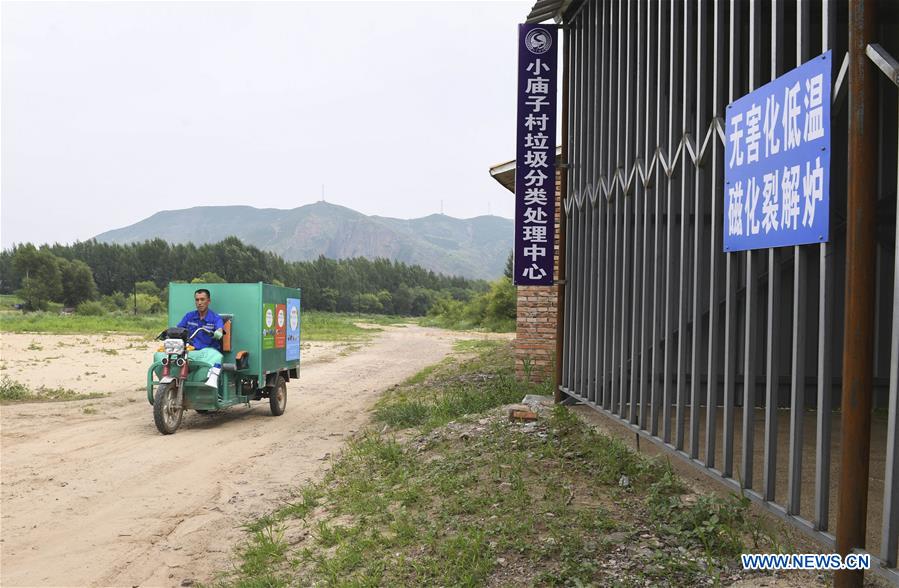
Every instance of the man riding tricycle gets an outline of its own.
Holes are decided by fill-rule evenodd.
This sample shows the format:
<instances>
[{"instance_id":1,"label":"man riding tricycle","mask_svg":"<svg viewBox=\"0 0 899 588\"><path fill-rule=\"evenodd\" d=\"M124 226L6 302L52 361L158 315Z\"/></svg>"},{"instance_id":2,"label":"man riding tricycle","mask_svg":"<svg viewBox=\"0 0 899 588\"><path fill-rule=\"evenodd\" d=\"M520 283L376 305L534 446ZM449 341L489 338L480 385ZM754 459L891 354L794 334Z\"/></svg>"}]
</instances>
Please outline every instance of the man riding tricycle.
<instances>
[{"instance_id":1,"label":"man riding tricycle","mask_svg":"<svg viewBox=\"0 0 899 588\"><path fill-rule=\"evenodd\" d=\"M181 426L184 410L194 409L201 414L267 398L274 417L284 413L287 397L286 383L299 375L300 344L300 290L265 284L173 284L169 285L169 324L176 325L165 330L158 337L162 342L147 373L147 396L153 410L156 427L162 434L172 434ZM209 308L213 303L222 313L216 313ZM191 299L196 309L189 311Z\"/></svg>"}]
</instances>

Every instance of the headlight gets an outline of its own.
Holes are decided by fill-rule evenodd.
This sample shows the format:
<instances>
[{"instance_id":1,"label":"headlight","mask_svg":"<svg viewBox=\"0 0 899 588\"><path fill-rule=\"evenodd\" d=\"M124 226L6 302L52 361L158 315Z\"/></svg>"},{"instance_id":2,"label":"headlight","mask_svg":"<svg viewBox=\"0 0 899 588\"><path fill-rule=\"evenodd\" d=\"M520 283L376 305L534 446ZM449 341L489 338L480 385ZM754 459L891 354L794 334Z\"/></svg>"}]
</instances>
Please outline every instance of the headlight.
<instances>
[{"instance_id":1,"label":"headlight","mask_svg":"<svg viewBox=\"0 0 899 588\"><path fill-rule=\"evenodd\" d=\"M166 354L179 354L183 353L184 349L184 344L183 340L179 339L165 339L163 346Z\"/></svg>"}]
</instances>

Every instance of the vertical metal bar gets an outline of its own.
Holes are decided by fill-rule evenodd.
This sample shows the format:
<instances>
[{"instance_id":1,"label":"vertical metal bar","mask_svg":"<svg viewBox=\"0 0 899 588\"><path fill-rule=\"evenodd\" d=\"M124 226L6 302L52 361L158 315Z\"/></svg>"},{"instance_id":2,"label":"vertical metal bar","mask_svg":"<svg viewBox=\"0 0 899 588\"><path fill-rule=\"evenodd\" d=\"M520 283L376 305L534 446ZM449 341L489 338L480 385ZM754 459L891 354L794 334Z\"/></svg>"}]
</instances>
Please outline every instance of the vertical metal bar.
<instances>
[{"instance_id":1,"label":"vertical metal bar","mask_svg":"<svg viewBox=\"0 0 899 588\"><path fill-rule=\"evenodd\" d=\"M587 235L586 216L584 209L585 175L586 160L584 151L585 131L585 118L588 107L585 95L587 68L584 58L584 13L580 12L577 19L577 34L576 57L580 65L577 81L578 118L577 131L577 190L574 203L577 214L577 239L575 251L577 258L577 334L574 357L575 369L575 383L577 395L583 398L585 393L584 388L584 316L585 302L584 297L586 286L585 274L586 270L584 241Z\"/></svg>"},{"instance_id":2,"label":"vertical metal bar","mask_svg":"<svg viewBox=\"0 0 899 588\"><path fill-rule=\"evenodd\" d=\"M819 264L821 277L819 295L819 324L817 409L815 485L815 527L823 532L828 529L830 493L832 395L833 343L835 290L835 278L833 252L827 243L821 243L819 251Z\"/></svg>"},{"instance_id":3,"label":"vertical metal bar","mask_svg":"<svg viewBox=\"0 0 899 588\"><path fill-rule=\"evenodd\" d=\"M581 397L588 400L591 387L590 364L590 357L588 352L590 345L591 332L589 319L591 311L592 281L592 271L591 267L592 259L592 250L591 243L593 231L592 218L592 210L590 205L589 188L585 187L582 210L584 226L582 256L584 260L583 269L583 304L581 316L584 324L582 331L581 352L581 370L583 374L581 389Z\"/></svg>"},{"instance_id":4,"label":"vertical metal bar","mask_svg":"<svg viewBox=\"0 0 899 588\"><path fill-rule=\"evenodd\" d=\"M665 180L667 188L666 251L665 334L663 388L663 440L667 443L671 443L671 412L672 394L676 392L676 382L672 382L674 366L670 364L678 358L673 357L674 349L673 341L675 334L674 319L676 298L671 297L676 277L673 258L674 246L674 189L675 185L670 175ZM678 82L677 68L678 64L677 55L678 35L680 34L679 11L675 0L671 0L670 24L669 83L669 110L667 130L668 134L668 150L669 166L675 166L674 156L676 151L674 118L679 106L677 99L676 86Z\"/></svg>"},{"instance_id":5,"label":"vertical metal bar","mask_svg":"<svg viewBox=\"0 0 899 588\"><path fill-rule=\"evenodd\" d=\"M649 199L654 190L643 185L642 193L644 206L643 247L642 305L641 314L642 318L640 368L641 407L639 420L641 428L648 430L648 421L651 417L649 411L650 396L652 388L651 375L651 353L650 348L654 346L652 338L652 313L650 307L650 274L654 267L650 265L655 255L654 249L651 254L649 237L651 212ZM651 127L655 112L652 107L654 55L652 49L657 41L652 32L652 10L658 3L646 3L645 37L646 41L645 51L646 75L644 94L644 134L643 167L648 177L652 154L654 136Z\"/></svg>"},{"instance_id":6,"label":"vertical metal bar","mask_svg":"<svg viewBox=\"0 0 899 588\"><path fill-rule=\"evenodd\" d=\"M571 277L573 273L571 266L572 260L571 252L573 240L573 220L571 216L571 197L566 190L563 194L563 206L562 215L565 219L564 268L565 266L564 303L563 325L564 329L564 347L562 355L562 386L566 391L571 389L573 385L571 379L570 366L572 323L572 295L573 289L570 284ZM555 401L561 402L561 389ZM567 172L562 176L567 178ZM563 244L560 244L561 252Z\"/></svg>"},{"instance_id":7,"label":"vertical metal bar","mask_svg":"<svg viewBox=\"0 0 899 588\"><path fill-rule=\"evenodd\" d=\"M639 162L640 142L642 133L643 95L642 77L643 63L643 48L641 35L643 4L638 2L635 7L635 13L630 30L630 39L631 51L636 55L634 68L629 73L629 78L633 78L635 86L632 115L634 122L634 131L630 143L631 162L628 167L633 174L632 193L634 214L633 267L631 297L632 314L631 337L631 360L629 421L632 425L637 423L637 407L639 403L640 382L639 377L640 335L642 318L640 312L642 264L642 253L641 214L644 210L643 203L643 192L637 167Z\"/></svg>"},{"instance_id":8,"label":"vertical metal bar","mask_svg":"<svg viewBox=\"0 0 899 588\"><path fill-rule=\"evenodd\" d=\"M801 497L803 433L805 406L805 389L807 318L806 306L808 275L805 248L795 245L794 250L793 328L792 368L789 455L789 466L787 508L788 514L799 514ZM808 56L809 48L809 9L804 3L798 1L796 24L797 43L796 66L800 65Z\"/></svg>"},{"instance_id":9,"label":"vertical metal bar","mask_svg":"<svg viewBox=\"0 0 899 588\"><path fill-rule=\"evenodd\" d=\"M620 399L619 416L625 419L625 413L629 380L627 371L628 357L628 342L631 324L630 319L630 272L632 264L630 257L630 247L633 237L629 234L630 222L630 212L633 208L633 198L627 196L623 188L618 189L623 202L624 215L622 219L623 227L622 268L621 296L622 304L622 323L620 345L620 385L619 389ZM631 49L631 28L633 3L627 3L625 50L622 55L625 62L625 92L624 96L625 112L623 123L624 129L624 145L619 158L619 165L624 181L629 168L631 134L630 130L632 106L631 101L631 72L632 68Z\"/></svg>"},{"instance_id":10,"label":"vertical metal bar","mask_svg":"<svg viewBox=\"0 0 899 588\"><path fill-rule=\"evenodd\" d=\"M819 245L819 324L817 385L815 491L815 528L822 531L828 529L830 491L831 422L832 408L832 363L834 312L834 282L833 253L828 242ZM832 49L834 24L834 1L824 0L822 7L822 50Z\"/></svg>"},{"instance_id":11,"label":"vertical metal bar","mask_svg":"<svg viewBox=\"0 0 899 588\"><path fill-rule=\"evenodd\" d=\"M693 459L699 458L699 437L702 371L702 344L704 335L702 327L703 305L702 286L704 282L705 266L703 255L705 215L705 200L703 196L703 186L707 168L703 165L696 168L694 183L694 248L693 252L694 268L692 289L693 291L691 369L690 454ZM698 156L704 141L705 121L704 117L708 107L703 77L708 57L708 45L706 23L708 4L705 0L699 0L696 22L696 82L694 110L696 114L695 127L696 148Z\"/></svg>"},{"instance_id":12,"label":"vertical metal bar","mask_svg":"<svg viewBox=\"0 0 899 588\"><path fill-rule=\"evenodd\" d=\"M757 300L754 261L754 251L746 251L746 286L745 307L746 321L744 331L744 363L743 386L742 438L741 453L741 483L744 488L753 488L754 428L754 414L756 393L756 349L757 333L756 326L757 322L753 314Z\"/></svg>"},{"instance_id":13,"label":"vertical metal bar","mask_svg":"<svg viewBox=\"0 0 899 588\"><path fill-rule=\"evenodd\" d=\"M899 549L899 413L899 360L899 241L897 241L894 259L894 274L892 318L889 395L883 505L881 557L888 567L897 567L897 549ZM899 173L897 173L897 194L899 194ZM897 209L897 226L899 226L899 209Z\"/></svg>"},{"instance_id":14,"label":"vertical metal bar","mask_svg":"<svg viewBox=\"0 0 899 588\"><path fill-rule=\"evenodd\" d=\"M713 129L711 171L710 244L709 267L709 310L706 433L705 443L706 465L711 468L715 468L716 458L718 383L718 368L720 360L720 349L719 318L721 291L719 281L720 242L723 222L718 191L720 184L719 179L722 167L719 162L723 149L717 132ZM725 58L723 54L724 13L721 0L713 2L713 97L712 102L713 118L723 117L724 111Z\"/></svg>"},{"instance_id":15,"label":"vertical metal bar","mask_svg":"<svg viewBox=\"0 0 899 588\"><path fill-rule=\"evenodd\" d=\"M684 449L684 423L686 403L686 371L688 366L687 347L689 326L687 322L690 302L690 260L688 256L689 222L690 184L693 168L689 153L685 143L681 143L679 197L680 201L679 242L679 281L677 341L676 406L675 448ZM680 137L682 142L685 138L684 134L690 127L690 117L689 112L692 108L692 84L688 83L691 78L690 66L692 62L689 51L692 39L691 31L693 7L692 1L684 0L682 11L681 39L682 47L681 53L682 65L678 81L681 85L681 112Z\"/></svg>"},{"instance_id":16,"label":"vertical metal bar","mask_svg":"<svg viewBox=\"0 0 899 588\"><path fill-rule=\"evenodd\" d=\"M623 308L621 296L621 285L623 281L622 232L623 204L616 176L612 176L612 186L611 191L615 204L615 245L614 249L615 269L614 295L615 301L613 318L614 324L612 344L612 411L620 415L620 364L623 360L621 356L620 338L622 330L622 316ZM615 124L616 131L614 135L615 151L614 159L616 172L622 168L621 159L621 144L623 108L622 87L623 52L622 47L622 5L617 5L616 54L616 90L615 97L617 114Z\"/></svg>"},{"instance_id":17,"label":"vertical metal bar","mask_svg":"<svg viewBox=\"0 0 899 588\"><path fill-rule=\"evenodd\" d=\"M591 298L590 357L589 355L591 385L589 397L590 402L597 403L598 389L600 375L599 370L598 352L600 335L599 326L599 298L601 294L599 287L599 273L601 268L599 261L599 245L601 237L601 232L599 208L601 201L594 199L591 203L591 270L590 277L592 292Z\"/></svg>"},{"instance_id":18,"label":"vertical metal bar","mask_svg":"<svg viewBox=\"0 0 899 588\"><path fill-rule=\"evenodd\" d=\"M875 77L878 73L866 57L866 46L877 38L877 10L875 0L856 0L849 12L849 148L846 249L846 300L843 360L843 374L840 488L836 535L836 551L844 555L865 545L871 426L874 306L874 290L876 235L875 217L876 213L877 141L878 116ZM864 572L842 570L835 573L835 587L862 586Z\"/></svg>"},{"instance_id":19,"label":"vertical metal bar","mask_svg":"<svg viewBox=\"0 0 899 588\"><path fill-rule=\"evenodd\" d=\"M899 549L899 241L897 241L894 257L894 279L893 294L889 396L885 466L881 552L881 558L888 567L897 568L897 549ZM897 195L899 195L899 171L897 171ZM899 210L897 210L897 227L899 227ZM899 143L899 132L897 132L897 143ZM899 120L899 111L897 111L897 120ZM899 161L896 168L899 170Z\"/></svg>"},{"instance_id":20,"label":"vertical metal bar","mask_svg":"<svg viewBox=\"0 0 899 588\"><path fill-rule=\"evenodd\" d=\"M582 114L582 104L579 94L580 82L583 66L580 56L579 45L581 34L577 19L572 24L572 56L574 65L572 84L572 129L573 147L571 155L572 165L572 184L570 188L571 232L571 272L568 277L569 286L571 290L572 316L571 341L569 358L570 382L570 390L572 394L577 394L579 386L577 368L577 358L580 323L578 298L579 290L578 285L580 278L579 268L580 256L579 248L580 236L580 227L579 210L577 203L580 191L580 138L579 127Z\"/></svg>"},{"instance_id":21,"label":"vertical metal bar","mask_svg":"<svg viewBox=\"0 0 899 588\"><path fill-rule=\"evenodd\" d=\"M597 330L596 335L597 343L596 356L597 386L595 402L603 406L605 395L604 341L606 328L606 307L607 293L605 279L606 265L605 261L606 215L606 203L602 190L602 179L604 171L606 136L605 125L607 105L605 93L606 81L606 19L607 5L603 2L601 11L597 10L596 61L599 74L597 81L597 90L598 108L596 142L596 171L593 178L597 213L597 292Z\"/></svg>"},{"instance_id":22,"label":"vertical metal bar","mask_svg":"<svg viewBox=\"0 0 899 588\"><path fill-rule=\"evenodd\" d=\"M725 356L724 375L724 435L722 475L731 478L733 470L734 404L736 365L736 303L737 290L736 286L737 260L734 253L728 252L726 263L726 291L724 352ZM739 92L739 49L740 43L739 0L731 0L729 19L730 40L729 49L729 97L731 102L736 99Z\"/></svg>"},{"instance_id":23,"label":"vertical metal bar","mask_svg":"<svg viewBox=\"0 0 899 588\"><path fill-rule=\"evenodd\" d=\"M778 334L780 325L780 305L779 296L781 285L780 254L778 248L770 248L768 252L767 334L766 339L766 384L763 483L764 487L762 492L765 500L773 501L775 497L777 468L778 430L777 414L779 390ZM774 80L782 70L783 32L783 0L772 0L770 80Z\"/></svg>"},{"instance_id":24,"label":"vertical metal bar","mask_svg":"<svg viewBox=\"0 0 899 588\"><path fill-rule=\"evenodd\" d=\"M578 163L577 128L577 123L579 115L579 104L577 98L577 82L580 66L576 52L578 33L577 27L573 24L570 29L570 50L572 67L570 82L570 125L573 131L570 136L571 145L569 175L570 182L568 187L567 202L567 212L570 220L567 245L568 249L567 291L568 295L567 307L570 309L567 342L566 365L568 390L573 393L577 387L574 378L574 359L577 328L576 288L577 274L576 270L577 258L577 209L574 205L578 188L576 175Z\"/></svg>"},{"instance_id":25,"label":"vertical metal bar","mask_svg":"<svg viewBox=\"0 0 899 588\"><path fill-rule=\"evenodd\" d=\"M659 378L664 361L664 329L661 324L664 314L661 308L662 299L661 290L663 284L661 276L664 261L661 237L663 185L662 165L660 161L655 165L654 178L654 238L653 303L651 389L651 404L650 431L653 436L658 435L659 417L661 410L663 381ZM666 124L665 111L662 107L666 68L662 67L663 59L667 38L663 17L665 4L658 2L657 7L656 32L658 38L656 60L656 107L657 119L655 139L657 157L662 141L662 132Z\"/></svg>"},{"instance_id":26,"label":"vertical metal bar","mask_svg":"<svg viewBox=\"0 0 899 588\"><path fill-rule=\"evenodd\" d=\"M587 73L587 80L585 109L587 116L586 121L585 176L585 191L586 225L588 229L586 237L586 284L587 290L585 315L587 319L585 328L586 334L585 354L586 382L584 397L592 403L595 399L595 371L594 352L596 336L595 319L596 282L595 275L596 262L594 254L596 236L595 213L592 184L595 177L595 158L596 112L595 87L596 69L594 60L596 35L595 24L595 5L591 3L584 9L582 17L585 23L585 46L584 60Z\"/></svg>"},{"instance_id":27,"label":"vertical metal bar","mask_svg":"<svg viewBox=\"0 0 899 588\"><path fill-rule=\"evenodd\" d=\"M594 346L592 357L594 368L594 391L592 401L598 405L601 401L601 342L602 301L603 293L601 280L603 267L601 258L602 228L602 205L601 190L598 179L601 173L602 123L602 83L603 67L601 63L601 12L598 6L594 9L593 24L593 43L591 55L595 72L594 81L594 100L590 107L595 108L593 147L591 151L593 166L590 178L593 194L594 233L595 237L593 244L594 273L592 280L594 284L595 295L593 303L594 310L593 333Z\"/></svg>"},{"instance_id":28,"label":"vertical metal bar","mask_svg":"<svg viewBox=\"0 0 899 588\"><path fill-rule=\"evenodd\" d=\"M562 161L566 166L562 168L562 180L559 192L559 201L556 205L562 207L559 217L559 270L564 273L559 277L559 288L557 294L558 316L556 328L556 387L554 394L556 403L562 401L562 388L571 389L571 376L569 370L571 354L571 288L566 284L572 273L569 266L571 258L571 240L569 236L569 208L566 204L569 198L568 191L569 181L572 171L569 157L573 138L569 132L572 94L570 90L572 62L571 55L571 29L563 30L565 42L563 46L565 65L562 75Z\"/></svg>"},{"instance_id":29,"label":"vertical metal bar","mask_svg":"<svg viewBox=\"0 0 899 588\"><path fill-rule=\"evenodd\" d=\"M580 211L577 205L577 192L575 191L570 198L571 216L571 228L570 232L571 242L571 272L569 276L569 286L572 291L572 334L570 350L570 368L571 378L570 393L579 394L579 386L577 366L578 341L580 316L579 293L580 271L580 253L579 249L580 243L581 226Z\"/></svg>"},{"instance_id":30,"label":"vertical metal bar","mask_svg":"<svg viewBox=\"0 0 899 588\"><path fill-rule=\"evenodd\" d=\"M746 267L744 349L742 435L741 470L743 487L753 488L754 436L754 420L756 393L757 320L754 315L757 302L756 273L754 261L756 256L754 251L749 250L745 253ZM759 42L759 32L760 8L758 0L751 0L749 7L750 12L749 27L749 54L748 58L749 92L753 91L757 86L760 53Z\"/></svg>"},{"instance_id":31,"label":"vertical metal bar","mask_svg":"<svg viewBox=\"0 0 899 588\"><path fill-rule=\"evenodd\" d=\"M589 40L590 36L589 19L589 4L579 15L581 37L580 54L584 69L581 84L582 113L581 124L581 191L582 237L581 241L582 273L581 287L582 291L581 320L582 326L580 342L579 359L581 375L581 397L586 399L589 393L589 357L588 353L590 333L590 326L588 322L591 290L590 245L592 230L592 215L590 209L589 194L591 147L591 116L593 109L590 91L592 84L592 72L589 59Z\"/></svg>"},{"instance_id":32,"label":"vertical metal bar","mask_svg":"<svg viewBox=\"0 0 899 588\"><path fill-rule=\"evenodd\" d=\"M603 255L604 265L603 280L604 308L603 345L603 407L611 411L612 395L611 369L612 355L611 335L614 327L614 308L612 304L614 299L613 262L611 257L612 243L611 238L613 217L608 198L608 185L612 172L611 158L612 148L612 82L613 60L612 6L608 3L603 3L604 23L603 27L604 67L604 107L603 138L604 144L603 157L604 171L603 176L605 184L602 194L602 203L604 214L604 248Z\"/></svg>"}]
</instances>

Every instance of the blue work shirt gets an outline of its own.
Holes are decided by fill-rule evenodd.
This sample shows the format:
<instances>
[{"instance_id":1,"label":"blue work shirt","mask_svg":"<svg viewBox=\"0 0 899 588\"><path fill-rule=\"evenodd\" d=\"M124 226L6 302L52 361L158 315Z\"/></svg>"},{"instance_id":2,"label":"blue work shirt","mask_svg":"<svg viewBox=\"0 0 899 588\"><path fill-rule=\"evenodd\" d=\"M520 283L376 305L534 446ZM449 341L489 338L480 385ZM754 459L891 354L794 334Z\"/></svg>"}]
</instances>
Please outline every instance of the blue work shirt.
<instances>
[{"instance_id":1,"label":"blue work shirt","mask_svg":"<svg viewBox=\"0 0 899 588\"><path fill-rule=\"evenodd\" d=\"M213 331L224 328L224 322L221 316L217 314L210 309L207 309L205 318L201 319L198 311L188 312L176 326L188 329L188 336L201 327L208 327ZM222 351L221 341L213 338L212 334L205 331L201 331L196 334L191 343L197 350L212 347L220 352Z\"/></svg>"}]
</instances>

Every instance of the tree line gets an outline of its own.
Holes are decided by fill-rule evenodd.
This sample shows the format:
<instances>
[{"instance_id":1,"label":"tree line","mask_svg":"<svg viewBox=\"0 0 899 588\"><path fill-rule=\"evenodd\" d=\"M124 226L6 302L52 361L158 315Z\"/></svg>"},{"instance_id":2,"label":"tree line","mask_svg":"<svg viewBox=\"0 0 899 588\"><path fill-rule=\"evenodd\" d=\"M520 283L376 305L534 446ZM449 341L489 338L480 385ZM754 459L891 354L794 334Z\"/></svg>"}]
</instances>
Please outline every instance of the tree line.
<instances>
[{"instance_id":1,"label":"tree line","mask_svg":"<svg viewBox=\"0 0 899 588\"><path fill-rule=\"evenodd\" d=\"M384 259L359 258L336 260L321 257L312 261L289 262L277 255L243 243L234 236L213 244L171 244L161 239L122 245L89 240L68 245L42 245L22 244L0 252L0 294L19 294L28 310L46 309L49 301L96 310L100 302L106 309L127 308L131 300L146 312L161 311L167 296L166 289L169 282L266 282L301 288L304 307L313 310L366 312L419 316L427 314L437 303L452 300L463 302L488 291L488 282L439 274L421 267Z\"/></svg>"}]
</instances>

